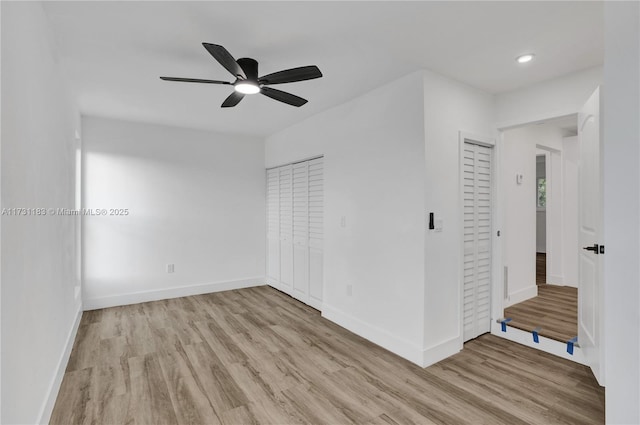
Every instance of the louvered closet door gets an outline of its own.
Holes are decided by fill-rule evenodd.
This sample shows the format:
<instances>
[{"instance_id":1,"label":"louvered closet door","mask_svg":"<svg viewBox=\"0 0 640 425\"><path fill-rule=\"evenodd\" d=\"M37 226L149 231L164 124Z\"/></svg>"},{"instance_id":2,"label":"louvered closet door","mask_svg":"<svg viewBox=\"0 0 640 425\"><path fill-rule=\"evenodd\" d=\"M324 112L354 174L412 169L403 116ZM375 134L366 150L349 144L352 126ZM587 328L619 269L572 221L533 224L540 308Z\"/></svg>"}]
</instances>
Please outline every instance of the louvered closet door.
<instances>
[{"instance_id":1,"label":"louvered closet door","mask_svg":"<svg viewBox=\"0 0 640 425\"><path fill-rule=\"evenodd\" d=\"M308 200L309 224L309 305L320 310L322 306L323 280L323 234L324 194L323 189L324 185L323 172L323 157L308 161Z\"/></svg>"},{"instance_id":2,"label":"louvered closet door","mask_svg":"<svg viewBox=\"0 0 640 425\"><path fill-rule=\"evenodd\" d=\"M292 285L293 281L293 201L292 178L292 165L279 167L279 220L280 226L279 230L280 240L280 288L291 295L293 289Z\"/></svg>"},{"instance_id":3,"label":"louvered closet door","mask_svg":"<svg viewBox=\"0 0 640 425\"><path fill-rule=\"evenodd\" d=\"M293 164L293 285L294 297L306 303L308 302L309 290L309 220L308 197L308 161Z\"/></svg>"},{"instance_id":4,"label":"louvered closet door","mask_svg":"<svg viewBox=\"0 0 640 425\"><path fill-rule=\"evenodd\" d=\"M279 193L279 169L272 169L267 171L266 181L267 179L267 201L267 251L268 255L267 264L267 283L272 285L279 286L280 274L280 236L279 231L280 225L279 202L280 204Z\"/></svg>"},{"instance_id":5,"label":"louvered closet door","mask_svg":"<svg viewBox=\"0 0 640 425\"><path fill-rule=\"evenodd\" d=\"M487 147L468 143L464 143L463 160L463 193L464 225L463 229L464 241L463 303L463 313L464 341L468 340L490 331L490 298L491 276L491 227L492 149Z\"/></svg>"},{"instance_id":6,"label":"louvered closet door","mask_svg":"<svg viewBox=\"0 0 640 425\"><path fill-rule=\"evenodd\" d=\"M320 158L267 170L267 283L318 309L322 308L323 276L323 158Z\"/></svg>"}]
</instances>

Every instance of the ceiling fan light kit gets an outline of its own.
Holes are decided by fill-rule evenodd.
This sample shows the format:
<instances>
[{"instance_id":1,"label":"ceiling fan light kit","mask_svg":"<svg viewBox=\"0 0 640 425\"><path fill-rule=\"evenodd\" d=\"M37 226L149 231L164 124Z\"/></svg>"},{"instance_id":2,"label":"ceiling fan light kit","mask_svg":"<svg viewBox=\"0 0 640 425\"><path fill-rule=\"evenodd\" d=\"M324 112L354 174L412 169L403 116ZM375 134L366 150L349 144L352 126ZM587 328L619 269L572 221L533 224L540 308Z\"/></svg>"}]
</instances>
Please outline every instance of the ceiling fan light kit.
<instances>
[{"instance_id":1,"label":"ceiling fan light kit","mask_svg":"<svg viewBox=\"0 0 640 425\"><path fill-rule=\"evenodd\" d=\"M237 79L233 82L188 78L166 77L159 77L163 80L168 81L229 85L234 86L234 90L220 106L224 108L234 107L247 95L260 93L275 100L294 106L299 107L307 103L307 100L286 92L268 87L270 85L288 83L315 79L323 76L317 66L313 65L289 69L258 77L258 62L251 58L241 58L237 60L222 46L209 43L202 43L206 50L228 71Z\"/></svg>"}]
</instances>

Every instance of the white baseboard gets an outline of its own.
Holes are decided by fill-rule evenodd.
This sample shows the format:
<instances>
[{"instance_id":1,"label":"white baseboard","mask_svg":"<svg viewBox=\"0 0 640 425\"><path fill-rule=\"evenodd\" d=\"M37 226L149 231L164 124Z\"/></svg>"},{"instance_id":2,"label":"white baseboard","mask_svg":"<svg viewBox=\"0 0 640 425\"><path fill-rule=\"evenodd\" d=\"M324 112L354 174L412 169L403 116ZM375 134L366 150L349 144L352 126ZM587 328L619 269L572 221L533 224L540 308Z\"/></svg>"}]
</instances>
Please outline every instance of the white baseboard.
<instances>
[{"instance_id":1,"label":"white baseboard","mask_svg":"<svg viewBox=\"0 0 640 425\"><path fill-rule=\"evenodd\" d=\"M265 278L261 276L239 280L191 285L130 293L96 298L89 298L84 300L84 310L91 310L139 303L174 298L217 292L265 285Z\"/></svg>"},{"instance_id":2,"label":"white baseboard","mask_svg":"<svg viewBox=\"0 0 640 425\"><path fill-rule=\"evenodd\" d=\"M534 283L534 285L517 291L509 294L509 298L503 302L505 308L518 303L525 301L538 295L538 287Z\"/></svg>"},{"instance_id":3,"label":"white baseboard","mask_svg":"<svg viewBox=\"0 0 640 425\"><path fill-rule=\"evenodd\" d=\"M462 341L460 337L455 337L435 345L423 350L423 358L421 366L424 367L428 367L457 353L462 350Z\"/></svg>"},{"instance_id":4,"label":"white baseboard","mask_svg":"<svg viewBox=\"0 0 640 425\"><path fill-rule=\"evenodd\" d=\"M291 290L291 286L287 286L276 280L272 278L267 277L266 284L283 293L290 296L295 299L321 312L322 312L323 308L323 304L322 300L309 296L305 298L304 296L300 297L293 291Z\"/></svg>"},{"instance_id":5,"label":"white baseboard","mask_svg":"<svg viewBox=\"0 0 640 425\"><path fill-rule=\"evenodd\" d=\"M405 340L401 339L387 331L371 325L361 320L339 310L329 306L325 302L322 307L322 317L327 319L352 332L392 352L405 359L422 367L424 359L423 350L417 346Z\"/></svg>"},{"instance_id":6,"label":"white baseboard","mask_svg":"<svg viewBox=\"0 0 640 425\"><path fill-rule=\"evenodd\" d=\"M539 336L539 343L534 343L532 333L511 327L507 326L507 332L501 332L501 323L492 323L492 328L491 333L497 336L529 347L537 349L574 362L586 365L586 361L582 352L578 346L574 346L574 351L573 355L566 352L567 344L562 342Z\"/></svg>"},{"instance_id":7,"label":"white baseboard","mask_svg":"<svg viewBox=\"0 0 640 425\"><path fill-rule=\"evenodd\" d=\"M547 283L559 286L564 286L564 279L562 275L549 275L547 279Z\"/></svg>"},{"instance_id":8,"label":"white baseboard","mask_svg":"<svg viewBox=\"0 0 640 425\"><path fill-rule=\"evenodd\" d=\"M38 423L41 424L48 424L57 398L58 394L71 353L82 316L82 305L79 306L74 322L68 334L64 349L60 356L55 374L53 377L48 389L47 396L40 411Z\"/></svg>"}]
</instances>

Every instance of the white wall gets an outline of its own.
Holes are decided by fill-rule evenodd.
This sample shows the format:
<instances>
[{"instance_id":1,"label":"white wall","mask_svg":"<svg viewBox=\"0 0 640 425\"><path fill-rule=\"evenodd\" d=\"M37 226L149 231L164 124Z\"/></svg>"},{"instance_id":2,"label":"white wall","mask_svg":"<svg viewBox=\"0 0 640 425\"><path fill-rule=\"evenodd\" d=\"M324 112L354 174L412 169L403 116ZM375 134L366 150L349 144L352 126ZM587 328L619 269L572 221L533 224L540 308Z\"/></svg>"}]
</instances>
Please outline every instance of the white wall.
<instances>
[{"instance_id":1,"label":"white wall","mask_svg":"<svg viewBox=\"0 0 640 425\"><path fill-rule=\"evenodd\" d=\"M424 164L425 150L424 139L422 73L415 73L376 89L341 106L330 109L269 137L266 144L266 163L269 167L324 153L324 191L325 195L323 316L418 364L422 363L423 321L425 203L424 198ZM341 216L345 217L346 227L340 227ZM347 295L347 285L352 285L352 296Z\"/></svg>"},{"instance_id":2,"label":"white wall","mask_svg":"<svg viewBox=\"0 0 640 425\"><path fill-rule=\"evenodd\" d=\"M547 255L546 259L547 271L547 284L564 285L564 271L566 267L564 263L564 240L565 232L563 228L563 211L566 201L563 191L563 166L562 151L553 150L549 152L549 159L547 173L547 194L546 235ZM539 144L544 144L543 140L548 141L553 141L555 145L562 147L563 134L549 128L550 131L546 132Z\"/></svg>"},{"instance_id":3,"label":"white wall","mask_svg":"<svg viewBox=\"0 0 640 425\"><path fill-rule=\"evenodd\" d=\"M602 67L596 67L543 82L520 89L496 95L496 122L498 128L504 128L555 117L574 114L581 108L592 93L602 82Z\"/></svg>"},{"instance_id":4,"label":"white wall","mask_svg":"<svg viewBox=\"0 0 640 425\"><path fill-rule=\"evenodd\" d=\"M577 199L576 195L577 175L570 175L569 188L575 192L566 195L565 171L567 167L563 149L565 145L564 131L551 123L527 126L505 130L501 146L503 150L501 166L502 186L505 192L504 197L504 265L508 267L508 298L505 302L506 307L537 295L535 265L536 251L540 252L538 245L536 200L537 184L536 154L544 151L548 157L547 184L546 233L545 238L547 253L547 283L562 285L566 284L565 274L571 266L570 276L577 276L577 263L567 263L565 257L567 250L565 240L577 231ZM572 170L577 174L577 141L574 137L570 159L576 167ZM523 174L522 186L516 184L516 174ZM577 253L574 245L572 255ZM576 279L570 284L575 285Z\"/></svg>"},{"instance_id":5,"label":"white wall","mask_svg":"<svg viewBox=\"0 0 640 425\"><path fill-rule=\"evenodd\" d=\"M563 172L563 217L562 221L563 243L563 284L567 286L578 287L578 261L580 246L579 247L578 224L578 168L580 155L577 135L564 138L562 144Z\"/></svg>"},{"instance_id":6,"label":"white wall","mask_svg":"<svg viewBox=\"0 0 640 425\"><path fill-rule=\"evenodd\" d=\"M499 146L501 153L501 165L498 171L503 191L503 214L504 218L502 232L503 254L503 265L508 268L507 298L504 302L506 307L536 296L537 292L535 271L536 237L536 189L535 184L536 168L535 164L536 146L528 127L523 127L505 131ZM522 175L522 183L518 184L516 180L517 173Z\"/></svg>"},{"instance_id":7,"label":"white wall","mask_svg":"<svg viewBox=\"0 0 640 425\"><path fill-rule=\"evenodd\" d=\"M606 248L604 259L604 304L606 403L606 421L612 424L640 424L640 261L640 151L639 147L640 133L640 5L636 2L605 2L605 15L604 118L603 148L604 152L604 240Z\"/></svg>"},{"instance_id":8,"label":"white wall","mask_svg":"<svg viewBox=\"0 0 640 425\"><path fill-rule=\"evenodd\" d=\"M443 224L442 232L428 231L425 238L425 251L424 364L430 364L457 352L462 346L461 321L461 266L462 262L461 239L461 215L459 169L459 135L461 131L490 140L494 134L492 123L494 119L493 98L488 94L430 71L424 71L424 115L426 167L425 212L434 212L436 219L441 219Z\"/></svg>"},{"instance_id":9,"label":"white wall","mask_svg":"<svg viewBox=\"0 0 640 425\"><path fill-rule=\"evenodd\" d=\"M429 71L409 75L270 137L267 141L266 164L272 166L320 154L325 154L325 284L323 316L418 364L428 365L458 351L461 347L459 273L460 250L458 165L459 131L465 131L487 138L492 136L493 108L491 96ZM443 223L443 232L426 232L427 218L431 210ZM346 216L346 229L339 226L341 216ZM353 295L348 297L346 287L353 284Z\"/></svg>"},{"instance_id":10,"label":"white wall","mask_svg":"<svg viewBox=\"0 0 640 425\"><path fill-rule=\"evenodd\" d=\"M83 117L84 153L84 207L88 209L129 209L129 216L83 216L83 279L86 309L97 308L234 288L265 283L265 181L263 140L254 138L223 135L209 132L88 117ZM166 273L169 262L175 265L175 273Z\"/></svg>"},{"instance_id":11,"label":"white wall","mask_svg":"<svg viewBox=\"0 0 640 425\"><path fill-rule=\"evenodd\" d=\"M2 255L1 271L2 287L2 416L0 421L7 424L44 422L48 421L68 358L81 308L79 294L73 294L76 283L76 218L67 216L3 216L1 245ZM75 208L75 131L79 125L78 116L63 81L63 76L56 62L55 51L41 4L29 2L2 2L2 119L1 140L2 208Z\"/></svg>"}]
</instances>

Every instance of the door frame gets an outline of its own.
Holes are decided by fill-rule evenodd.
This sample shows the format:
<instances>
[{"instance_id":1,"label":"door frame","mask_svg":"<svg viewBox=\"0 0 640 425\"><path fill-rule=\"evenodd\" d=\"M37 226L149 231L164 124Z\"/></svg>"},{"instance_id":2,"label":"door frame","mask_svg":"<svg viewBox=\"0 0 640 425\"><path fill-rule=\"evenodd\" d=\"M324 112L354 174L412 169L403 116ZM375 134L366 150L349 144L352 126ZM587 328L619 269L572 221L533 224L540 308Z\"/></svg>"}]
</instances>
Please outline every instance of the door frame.
<instances>
[{"instance_id":1,"label":"door frame","mask_svg":"<svg viewBox=\"0 0 640 425\"><path fill-rule=\"evenodd\" d=\"M464 230L464 216L463 211L464 197L464 143L470 143L486 147L492 149L491 174L491 200L490 204L492 220L491 221L492 230L491 245L491 274L490 295L490 319L489 332L491 332L493 319L494 293L496 292L494 282L498 255L496 250L500 249L499 255L501 256L501 248L497 242L496 233L496 229L498 224L496 211L497 199L497 181L495 173L498 153L496 147L496 139L471 133L464 131L459 131L458 150L458 211L460 211L458 219L458 229L460 229L459 244L458 290L459 306L459 330L460 350L464 343Z\"/></svg>"},{"instance_id":2,"label":"door frame","mask_svg":"<svg viewBox=\"0 0 640 425\"><path fill-rule=\"evenodd\" d=\"M495 256L497 273L493 275L492 298L492 316L491 333L499 337L511 340L530 347L562 357L581 364L586 364L583 354L578 345L575 347L573 356L567 354L564 343L541 338L539 344L535 344L532 340L530 333L516 329L511 329L506 333L501 331L499 320L503 318L504 306L504 295L506 291L504 275L504 264L502 256L503 248L503 241L497 238ZM504 131L511 129L557 119L576 117L580 111L576 110L545 116L540 116L519 122L511 122L507 125L497 127L497 141L495 151L495 159L494 170L501 170L503 166L503 159L501 154L504 144ZM505 218L503 213L505 205L504 192L500 179L496 179L495 210L495 218L497 222L496 231L504 228Z\"/></svg>"},{"instance_id":3,"label":"door frame","mask_svg":"<svg viewBox=\"0 0 640 425\"><path fill-rule=\"evenodd\" d=\"M504 337L499 320L503 318L504 306L507 290L505 279L504 264L502 256L504 242L497 236L497 245L499 252L496 256L495 268L498 273L494 274L493 278L492 299L492 318L491 333L498 336ZM568 118L575 116L577 117L578 111L573 112L566 112L557 115L553 114L519 122L512 122L507 125L500 126L496 128L498 134L496 146L494 170L502 170L504 164L501 153L504 145L504 132L511 129L553 120ZM504 191L500 179L496 179L495 211L496 223L496 232L502 230L505 226L504 207L505 209ZM535 348L541 348L538 344Z\"/></svg>"},{"instance_id":4,"label":"door frame","mask_svg":"<svg viewBox=\"0 0 640 425\"><path fill-rule=\"evenodd\" d=\"M561 219L561 226L564 226L563 189L563 185L558 186L557 181L559 178L563 182L563 151L544 145L536 144L537 151L544 151L545 163L545 171L547 183L547 204L545 211L546 228L545 232L546 270L545 270L547 282L544 282L548 284L550 279L555 281L552 285L565 286L564 271L561 276L554 276L552 272L555 261L563 252L564 246L563 231L558 234L554 234L551 229L549 217L551 212L557 212ZM559 160L560 168L560 177L554 174L553 165ZM554 189L559 189L559 192Z\"/></svg>"}]
</instances>

